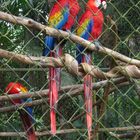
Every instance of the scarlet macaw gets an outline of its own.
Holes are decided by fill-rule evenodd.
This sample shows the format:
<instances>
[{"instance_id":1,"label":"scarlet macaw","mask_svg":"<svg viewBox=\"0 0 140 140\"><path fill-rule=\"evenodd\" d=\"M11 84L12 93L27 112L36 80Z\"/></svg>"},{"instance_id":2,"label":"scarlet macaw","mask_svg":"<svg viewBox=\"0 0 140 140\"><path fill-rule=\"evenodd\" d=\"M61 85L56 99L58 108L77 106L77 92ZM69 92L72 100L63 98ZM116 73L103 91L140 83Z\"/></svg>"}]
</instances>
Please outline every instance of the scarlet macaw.
<instances>
[{"instance_id":1,"label":"scarlet macaw","mask_svg":"<svg viewBox=\"0 0 140 140\"><path fill-rule=\"evenodd\" d=\"M101 10L99 8L100 5L103 4L103 7L106 8L106 1L104 0L89 0L87 3L86 10L84 14L81 17L78 22L77 33L77 35L85 39L90 41L94 41L97 40L100 35L101 34L104 20L103 14ZM88 132L89 139L91 139L92 123L92 85L92 78L91 76L87 74L84 78L84 92L85 100L86 116L86 120L87 124ZM91 55L92 53L80 45L77 45L77 49L76 56L78 58L76 58L79 64L82 63L87 62L85 63L91 64L92 60ZM98 45L96 41L95 45ZM85 53L84 51L85 49Z\"/></svg>"},{"instance_id":2,"label":"scarlet macaw","mask_svg":"<svg viewBox=\"0 0 140 140\"><path fill-rule=\"evenodd\" d=\"M79 11L79 5L77 1L78 0L57 0L50 12L49 16L49 20L48 20L50 28L51 27L53 27L57 29L67 30L71 30L72 27L75 21L75 19ZM60 75L60 69L56 68L50 68L49 71L49 84L50 100L50 104L51 112L50 110L51 128L51 132L54 136L56 133L56 116L55 109L54 109L58 99L58 91L60 88L60 82L61 84ZM56 46L56 38L48 36L46 36L45 41L45 45L46 45L43 52L43 56L58 57L60 57L62 54L62 46L60 47L55 48Z\"/></svg>"},{"instance_id":3,"label":"scarlet macaw","mask_svg":"<svg viewBox=\"0 0 140 140\"><path fill-rule=\"evenodd\" d=\"M22 110L18 110L20 115L20 117L22 121L24 129L27 134L27 136L28 140L35 140L37 139L35 133L33 126L34 118L33 120L32 108L30 107L26 107ZM10 82L6 88L6 93L10 94L14 94L27 93L28 91L22 84L14 82ZM20 104L25 102L29 102L32 100L30 99L15 99L11 101L14 105Z\"/></svg>"}]
</instances>

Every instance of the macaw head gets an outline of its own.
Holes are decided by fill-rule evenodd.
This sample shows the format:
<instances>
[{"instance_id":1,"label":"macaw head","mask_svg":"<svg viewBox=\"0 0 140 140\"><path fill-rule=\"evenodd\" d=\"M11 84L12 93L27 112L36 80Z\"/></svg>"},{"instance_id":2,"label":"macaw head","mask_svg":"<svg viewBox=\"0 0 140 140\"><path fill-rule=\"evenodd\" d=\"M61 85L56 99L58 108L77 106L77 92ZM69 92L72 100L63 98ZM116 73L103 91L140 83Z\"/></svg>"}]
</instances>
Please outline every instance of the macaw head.
<instances>
[{"instance_id":1,"label":"macaw head","mask_svg":"<svg viewBox=\"0 0 140 140\"><path fill-rule=\"evenodd\" d=\"M27 91L26 87L25 87L21 84L17 82L10 82L7 86L5 90L6 93L9 94L14 94L27 93ZM19 99L14 99L12 102L12 103L17 104L17 103L21 103L21 100Z\"/></svg>"},{"instance_id":2,"label":"macaw head","mask_svg":"<svg viewBox=\"0 0 140 140\"><path fill-rule=\"evenodd\" d=\"M107 7L107 5L106 0L89 0L87 4L91 6L92 5L97 6L95 7L99 7L102 6L105 10Z\"/></svg>"}]
</instances>

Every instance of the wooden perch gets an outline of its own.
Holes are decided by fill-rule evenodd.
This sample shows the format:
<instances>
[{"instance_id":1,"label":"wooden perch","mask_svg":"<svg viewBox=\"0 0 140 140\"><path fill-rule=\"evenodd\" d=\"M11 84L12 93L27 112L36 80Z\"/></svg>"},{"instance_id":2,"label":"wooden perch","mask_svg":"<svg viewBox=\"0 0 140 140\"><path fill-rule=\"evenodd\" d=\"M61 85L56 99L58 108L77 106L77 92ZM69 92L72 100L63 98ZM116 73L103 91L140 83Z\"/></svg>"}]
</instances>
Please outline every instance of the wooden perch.
<instances>
[{"instance_id":1,"label":"wooden perch","mask_svg":"<svg viewBox=\"0 0 140 140\"><path fill-rule=\"evenodd\" d=\"M108 128L101 128L100 127L99 132L105 132L120 131L134 131L138 132L136 131L140 130L140 126L129 126L131 127L127 126L129 127L124 127ZM62 130L57 130L56 134L59 135L74 133L83 132L87 131L87 129L66 129ZM23 132L0 132L0 137L20 137L25 135L25 133ZM52 135L50 132L51 131L41 131L39 132L40 131L36 132L36 136L41 137L41 136Z\"/></svg>"},{"instance_id":2,"label":"wooden perch","mask_svg":"<svg viewBox=\"0 0 140 140\"><path fill-rule=\"evenodd\" d=\"M100 79L105 79L124 76L130 78L135 78L139 79L140 77L140 72L139 68L134 65L121 66L117 66L110 70L111 71L105 72L101 71L100 69L92 65L90 65L86 63L82 63L79 65L75 58L68 54L64 54L63 56L59 58L47 57L37 57L31 56L29 57L25 55L18 54L1 49L0 50L0 57L5 58L23 63L28 64L41 66L56 67L63 67L67 69L68 71L74 75L84 76L87 74L89 74L94 77Z\"/></svg>"},{"instance_id":3,"label":"wooden perch","mask_svg":"<svg viewBox=\"0 0 140 140\"><path fill-rule=\"evenodd\" d=\"M18 106L13 105L6 107L1 107L0 109L0 113L5 112L16 111L14 110L20 109L24 107L31 106L35 106L43 104L47 104L45 103L49 100L48 99L43 97L46 97L48 94L48 90L45 90L41 91L37 91L33 93L25 94L14 95L10 95L0 96L0 102L5 101L10 101L14 99L21 99L34 97L36 98L40 97L42 99L31 101L33 102L27 103L25 101L25 103L17 105ZM59 93L63 95L60 96L60 100L62 98L66 98L68 97L64 95L75 96L76 96L82 93L83 89L83 86L81 85L76 85L74 86L67 86L62 88ZM106 81L102 81L97 83L93 83L92 85L94 90L97 89L105 87L108 83L110 81L104 80ZM118 82L120 87L122 85L120 84L121 82L123 87L125 85L122 83L126 83L126 79L122 77L123 78L117 78L113 80L115 84L118 84ZM94 105L97 105L103 102L100 100ZM70 91L70 92L68 91L72 88L74 89ZM127 85L129 84L128 82Z\"/></svg>"},{"instance_id":4,"label":"wooden perch","mask_svg":"<svg viewBox=\"0 0 140 140\"><path fill-rule=\"evenodd\" d=\"M80 37L75 35L76 34L69 33L61 30L57 30L53 28L48 27L29 18L20 17L14 16L14 15L3 12L0 11L0 19L14 24L17 24L31 28L42 31L46 33L46 35L54 36L55 37L59 37L63 38L68 39L76 43L81 45L87 49L91 50L92 51L96 51L96 52L108 55L112 57L120 60L128 64L135 65L138 67L140 67L140 60L132 59L126 56L112 50L104 47L100 45L99 50L98 50L94 44Z\"/></svg>"},{"instance_id":5,"label":"wooden perch","mask_svg":"<svg viewBox=\"0 0 140 140\"><path fill-rule=\"evenodd\" d=\"M111 90L111 87L110 82L105 89L104 92L104 96L103 94L102 100L103 100L101 104L100 104L98 116L98 120L97 120L93 133L93 137L92 135L93 140L96 139L98 132L98 131L100 127L100 123L102 119L104 116L105 110L106 112L106 107L108 99L109 94Z\"/></svg>"},{"instance_id":6,"label":"wooden perch","mask_svg":"<svg viewBox=\"0 0 140 140\"><path fill-rule=\"evenodd\" d=\"M13 100L14 99L18 99L33 98L42 98L47 96L48 95L48 91L50 90L47 89L45 90L36 91L32 92L29 92L25 94L21 94L15 95L17 94L11 95L6 94L8 93L3 93L3 96L0 96L0 102ZM115 78L110 81L106 80L94 83L92 83L92 89L95 90L96 90L102 87L103 88L109 84L107 83L111 83L112 81L112 83L117 85L118 84L126 82L128 80L124 77L119 77L121 78ZM64 94L70 90L71 89L76 90L74 89L78 89L80 90L79 92L83 91L83 85L81 84L77 85L74 85L62 87L59 91L59 94L63 94L62 93Z\"/></svg>"},{"instance_id":7,"label":"wooden perch","mask_svg":"<svg viewBox=\"0 0 140 140\"><path fill-rule=\"evenodd\" d=\"M118 139L125 139L123 138L127 139L131 139L133 138L138 134L135 132L130 132L122 134L116 134L112 132L108 133L113 137L117 138ZM138 135L138 137L139 137L139 136Z\"/></svg>"}]
</instances>

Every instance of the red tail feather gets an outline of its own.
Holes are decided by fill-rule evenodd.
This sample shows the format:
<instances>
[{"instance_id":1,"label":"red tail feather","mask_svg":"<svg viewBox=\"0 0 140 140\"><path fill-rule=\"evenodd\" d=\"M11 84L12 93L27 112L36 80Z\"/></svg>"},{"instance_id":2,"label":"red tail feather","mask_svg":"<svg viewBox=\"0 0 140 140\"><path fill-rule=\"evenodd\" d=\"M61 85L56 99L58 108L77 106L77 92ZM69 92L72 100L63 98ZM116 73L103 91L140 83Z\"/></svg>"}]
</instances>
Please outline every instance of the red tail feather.
<instances>
[{"instance_id":1,"label":"red tail feather","mask_svg":"<svg viewBox=\"0 0 140 140\"><path fill-rule=\"evenodd\" d=\"M89 140L91 140L92 123L92 78L91 76L87 74L84 78L84 91L85 101L86 115L86 121L87 125L88 133ZM87 61L85 56L83 56L83 62L85 62ZM89 62L86 63L89 63L90 65L91 58L90 58L91 56L89 55Z\"/></svg>"},{"instance_id":2,"label":"red tail feather","mask_svg":"<svg viewBox=\"0 0 140 140\"><path fill-rule=\"evenodd\" d=\"M20 112L21 121L22 119L24 129L27 135L28 140L37 140L33 126L31 118L27 112L26 114L26 112L22 110L18 112Z\"/></svg>"},{"instance_id":3,"label":"red tail feather","mask_svg":"<svg viewBox=\"0 0 140 140\"><path fill-rule=\"evenodd\" d=\"M85 101L86 115L86 119L88 132L89 140L91 136L92 126L92 91L91 87L92 77L90 75L86 75L84 79L84 91Z\"/></svg>"},{"instance_id":4,"label":"red tail feather","mask_svg":"<svg viewBox=\"0 0 140 140\"><path fill-rule=\"evenodd\" d=\"M50 74L49 72L50 78L50 83L49 87L50 97L50 113L51 127L51 132L54 136L56 133L56 111L55 113L56 104L58 100L58 93L56 79L56 72L55 68L50 68L49 70Z\"/></svg>"},{"instance_id":5,"label":"red tail feather","mask_svg":"<svg viewBox=\"0 0 140 140\"><path fill-rule=\"evenodd\" d=\"M56 77L55 78L57 83L57 87L58 91L60 90L61 86L61 68L56 68ZM56 48L56 53L55 57L58 58L62 56L62 50L64 43L60 44L63 45L58 47L60 48Z\"/></svg>"}]
</instances>

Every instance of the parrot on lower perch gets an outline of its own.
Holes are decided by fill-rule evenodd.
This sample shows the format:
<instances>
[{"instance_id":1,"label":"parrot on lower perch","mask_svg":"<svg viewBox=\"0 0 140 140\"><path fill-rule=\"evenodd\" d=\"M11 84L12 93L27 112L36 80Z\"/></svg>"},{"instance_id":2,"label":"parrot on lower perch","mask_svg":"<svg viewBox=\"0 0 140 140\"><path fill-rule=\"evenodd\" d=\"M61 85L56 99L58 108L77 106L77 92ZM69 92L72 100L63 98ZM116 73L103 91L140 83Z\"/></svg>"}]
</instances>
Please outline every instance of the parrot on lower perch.
<instances>
[{"instance_id":1,"label":"parrot on lower perch","mask_svg":"<svg viewBox=\"0 0 140 140\"><path fill-rule=\"evenodd\" d=\"M27 135L27 139L30 140L37 140L37 138L35 134L35 131L33 127L34 122L32 110L32 107L26 107L23 109L19 109L18 111L23 124L24 130L25 131ZM17 82L10 82L7 86L5 90L7 94L11 95L14 94L19 94L23 93L27 94L28 91L26 87L25 87L21 84ZM13 99L12 101L11 99L12 104L16 105L21 104L26 102L30 102L32 100L30 99Z\"/></svg>"}]
</instances>

